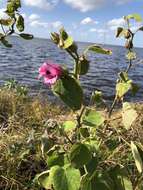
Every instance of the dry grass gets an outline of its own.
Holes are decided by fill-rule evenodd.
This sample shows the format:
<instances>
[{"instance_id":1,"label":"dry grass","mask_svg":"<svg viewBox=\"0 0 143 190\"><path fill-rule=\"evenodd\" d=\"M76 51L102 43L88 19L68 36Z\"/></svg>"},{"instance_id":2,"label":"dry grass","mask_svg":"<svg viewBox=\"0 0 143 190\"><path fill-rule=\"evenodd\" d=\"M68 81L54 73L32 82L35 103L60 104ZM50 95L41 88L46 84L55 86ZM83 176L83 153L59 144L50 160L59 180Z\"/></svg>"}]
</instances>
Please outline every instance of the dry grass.
<instances>
[{"instance_id":1,"label":"dry grass","mask_svg":"<svg viewBox=\"0 0 143 190\"><path fill-rule=\"evenodd\" d=\"M41 140L46 128L49 130L50 138L52 138L53 128L50 128L54 121L63 121L66 119L72 117L69 111L60 106L55 106L44 100L39 97L31 98L27 96L18 96L15 92L11 90L1 89L0 92L0 190L40 190L40 186L36 187L34 183L33 185L33 180L36 174L41 172L47 169L41 153ZM130 149L126 143L132 140L134 141L143 143L143 104L133 104L138 113L139 117L133 125L130 130L127 131L122 129L124 128L121 119L121 115L120 110L114 112L112 117L105 130L104 128L100 128L97 131L97 136L102 140L101 149L102 147L101 155L108 158L104 164L108 166L115 163L127 165L127 167L133 169L131 177L134 180L136 174L136 170L134 162L131 153ZM53 136L53 144L55 140L55 136Z\"/></svg>"},{"instance_id":2,"label":"dry grass","mask_svg":"<svg viewBox=\"0 0 143 190\"><path fill-rule=\"evenodd\" d=\"M45 123L50 119L55 119L59 118L59 115L64 115L65 113L64 108L52 105L45 100L44 101L39 97L34 98L18 96L15 92L11 90L1 89L0 92L0 190L20 190L27 189L36 190L40 188L38 187L31 186L32 181L36 174L43 170L45 166L41 156L40 144L41 138L46 128Z\"/></svg>"}]
</instances>

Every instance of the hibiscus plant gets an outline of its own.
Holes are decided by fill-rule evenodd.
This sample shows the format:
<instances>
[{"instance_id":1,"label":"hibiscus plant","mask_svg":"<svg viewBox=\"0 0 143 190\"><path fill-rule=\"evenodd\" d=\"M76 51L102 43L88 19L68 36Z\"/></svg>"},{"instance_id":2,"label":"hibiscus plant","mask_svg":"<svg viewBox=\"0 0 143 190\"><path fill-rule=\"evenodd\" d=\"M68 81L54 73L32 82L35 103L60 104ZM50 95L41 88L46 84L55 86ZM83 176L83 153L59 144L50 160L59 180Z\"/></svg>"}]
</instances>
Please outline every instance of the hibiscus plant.
<instances>
[{"instance_id":1,"label":"hibiscus plant","mask_svg":"<svg viewBox=\"0 0 143 190\"><path fill-rule=\"evenodd\" d=\"M133 141L129 136L127 141L124 137L129 133L130 135L130 130L138 115L136 111L129 102L123 102L123 100L128 91L130 90L135 94L139 88L133 82L128 76L128 74L133 64L133 60L137 58L133 48L133 39L138 30L143 30L141 26L134 34L131 30L130 21L133 19L140 23L141 17L136 14L134 14L124 17L127 27L124 28L118 27L116 37L124 37L126 41L127 56L125 57L129 60L129 64L125 70L119 73L116 88L115 98L111 107L107 106L105 101L102 96L102 92L98 91L93 92L89 104L85 103L84 93L80 81L81 76L88 73L91 62L88 57L88 53L91 52L101 54L108 56L112 56L112 51L104 48L96 44L89 46L81 53L79 53L77 44L73 40L63 28L60 29L59 33L51 33L51 39L58 47L65 51L70 55L74 62L72 72L57 64L47 61L39 68L39 78L44 77L44 83L49 86L54 94L60 98L72 111L72 115L66 121L57 123L54 135L56 134L56 138L55 143L51 145L47 130L42 138L41 152L44 159L47 164L47 170L39 174L35 177L35 181L41 186L46 189L61 190L116 190L140 190L143 185L142 183L143 161L141 156L143 153L143 146L135 141ZM121 102L123 106L122 115L122 121L123 125L116 127L112 125L113 120L117 120L118 118L111 117L113 110L118 102ZM121 154L121 150L126 153L122 156L122 161L118 159ZM99 106L105 107L105 111L100 111ZM134 159L136 166L134 169L133 159ZM127 162L131 163L129 168L127 166ZM129 176L133 176L136 175L136 178Z\"/></svg>"},{"instance_id":2,"label":"hibiscus plant","mask_svg":"<svg viewBox=\"0 0 143 190\"><path fill-rule=\"evenodd\" d=\"M134 48L134 37L138 31L143 31L142 25L133 33L130 21L142 22L142 18L137 14L133 14L124 17L126 25L117 29L116 37L122 37L126 40L125 47L127 50L126 58L129 63L124 70L119 73L117 79L115 93L115 97L111 106L108 106L104 99L101 91L96 91L92 93L89 103L85 102L84 91L80 82L82 76L87 74L89 70L91 62L88 56L89 52L111 56L113 51L104 48L96 44L93 44L85 48L83 52L79 54L78 46L63 28L60 29L59 33L51 33L51 39L58 47L67 52L73 60L73 70L71 71L51 61L45 62L39 69L39 78L43 77L45 85L47 85L57 97L59 97L72 112L64 121L58 122L54 125L54 129L47 127L41 139L41 155L42 159L46 165L46 170L41 173L36 175L34 182L45 189L60 190L139 190L143 189L143 147L138 136L132 140L132 128L134 123L138 118L138 114L132 104L124 101L126 95L130 90L135 95L139 88L128 75L133 65L133 61L137 58ZM33 38L33 35L23 33L24 29L24 19L19 10L21 4L21 0L8 0L7 7L5 12L8 17L0 19L0 23L2 30L0 34L0 42L7 47L13 47L9 43L6 38L12 34L16 34L25 39L29 40ZM114 116L113 111L118 102L122 105L121 115L118 117ZM9 82L6 86L11 89L12 85L17 86L14 82ZM117 125L113 122L122 119L122 124ZM28 93L21 88L20 93Z\"/></svg>"}]
</instances>

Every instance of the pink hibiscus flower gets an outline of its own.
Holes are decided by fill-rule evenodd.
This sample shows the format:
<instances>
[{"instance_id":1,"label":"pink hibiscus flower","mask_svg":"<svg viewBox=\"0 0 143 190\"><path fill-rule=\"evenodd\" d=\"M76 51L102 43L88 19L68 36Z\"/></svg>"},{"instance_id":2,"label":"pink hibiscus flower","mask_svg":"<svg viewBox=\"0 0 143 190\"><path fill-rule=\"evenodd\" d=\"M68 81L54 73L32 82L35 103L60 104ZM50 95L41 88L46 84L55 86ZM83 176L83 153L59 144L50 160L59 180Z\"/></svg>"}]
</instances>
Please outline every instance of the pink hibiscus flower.
<instances>
[{"instance_id":1,"label":"pink hibiscus flower","mask_svg":"<svg viewBox=\"0 0 143 190\"><path fill-rule=\"evenodd\" d=\"M61 76L63 71L62 67L49 61L47 62L45 62L39 69L39 76L38 78L44 77L44 83L50 86L54 84L55 84L55 83Z\"/></svg>"}]
</instances>

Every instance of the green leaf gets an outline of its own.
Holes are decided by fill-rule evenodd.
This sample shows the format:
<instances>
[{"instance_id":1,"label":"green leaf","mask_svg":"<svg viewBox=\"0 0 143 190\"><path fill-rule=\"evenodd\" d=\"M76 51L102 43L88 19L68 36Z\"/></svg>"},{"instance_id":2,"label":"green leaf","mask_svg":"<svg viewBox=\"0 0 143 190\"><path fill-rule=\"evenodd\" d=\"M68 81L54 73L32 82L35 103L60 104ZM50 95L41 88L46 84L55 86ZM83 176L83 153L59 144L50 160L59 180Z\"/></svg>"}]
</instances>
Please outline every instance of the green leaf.
<instances>
[{"instance_id":1,"label":"green leaf","mask_svg":"<svg viewBox=\"0 0 143 190\"><path fill-rule=\"evenodd\" d=\"M133 96L135 96L137 92L138 92L140 88L137 84L133 83L132 84L132 88L131 89Z\"/></svg>"},{"instance_id":2,"label":"green leaf","mask_svg":"<svg viewBox=\"0 0 143 190\"><path fill-rule=\"evenodd\" d=\"M131 148L132 152L135 162L137 168L139 173L142 173L143 171L143 162L140 155L138 150L137 147L133 141L131 141Z\"/></svg>"},{"instance_id":3,"label":"green leaf","mask_svg":"<svg viewBox=\"0 0 143 190\"><path fill-rule=\"evenodd\" d=\"M50 173L50 175L52 179L52 184L55 190L79 190L80 186L80 174L79 170L76 169L71 167L66 167L62 168L64 167L54 166L56 167L51 168Z\"/></svg>"},{"instance_id":4,"label":"green leaf","mask_svg":"<svg viewBox=\"0 0 143 190\"><path fill-rule=\"evenodd\" d=\"M92 158L88 163L86 166L86 168L88 172L88 173L93 174L96 170L100 160L97 155L94 157L92 157Z\"/></svg>"},{"instance_id":5,"label":"green leaf","mask_svg":"<svg viewBox=\"0 0 143 190\"><path fill-rule=\"evenodd\" d=\"M0 24L5 25L3 26L8 26L12 24L13 23L13 19L9 19L11 18L7 19L0 19Z\"/></svg>"},{"instance_id":6,"label":"green leaf","mask_svg":"<svg viewBox=\"0 0 143 190\"><path fill-rule=\"evenodd\" d=\"M16 21L16 26L19 31L19 32L23 32L24 30L24 18L20 15L19 15Z\"/></svg>"},{"instance_id":7,"label":"green leaf","mask_svg":"<svg viewBox=\"0 0 143 190\"><path fill-rule=\"evenodd\" d=\"M99 144L98 140L96 140L93 138L88 139L90 138L86 139L84 142L88 147L88 149L89 147L91 152L95 152L99 151Z\"/></svg>"},{"instance_id":8,"label":"green leaf","mask_svg":"<svg viewBox=\"0 0 143 190\"><path fill-rule=\"evenodd\" d=\"M68 36L68 35L64 28L62 27L60 30L60 37L63 41L67 40Z\"/></svg>"},{"instance_id":9,"label":"green leaf","mask_svg":"<svg viewBox=\"0 0 143 190\"><path fill-rule=\"evenodd\" d=\"M26 40L31 40L35 37L33 35L24 33L20 33L22 34L19 34L19 36Z\"/></svg>"},{"instance_id":10,"label":"green leaf","mask_svg":"<svg viewBox=\"0 0 143 190\"><path fill-rule=\"evenodd\" d=\"M136 14L131 14L125 17L128 19L133 19L137 21L135 22L142 22L142 17L138 14L134 13Z\"/></svg>"},{"instance_id":11,"label":"green leaf","mask_svg":"<svg viewBox=\"0 0 143 190\"><path fill-rule=\"evenodd\" d=\"M87 128L86 127L82 127L81 129L80 127L80 133L82 136L82 137L86 138L90 136L90 134Z\"/></svg>"},{"instance_id":12,"label":"green leaf","mask_svg":"<svg viewBox=\"0 0 143 190\"><path fill-rule=\"evenodd\" d=\"M69 36L64 42L63 47L61 48L65 49L69 48L73 43L73 38Z\"/></svg>"},{"instance_id":13,"label":"green leaf","mask_svg":"<svg viewBox=\"0 0 143 190\"><path fill-rule=\"evenodd\" d=\"M14 13L15 9L14 3L10 2L8 3L7 4L7 11L5 12L10 13Z\"/></svg>"},{"instance_id":14,"label":"green leaf","mask_svg":"<svg viewBox=\"0 0 143 190\"><path fill-rule=\"evenodd\" d=\"M87 74L87 73L89 69L89 61L84 57L86 56L81 56L79 60L78 67L78 71L79 75L83 75Z\"/></svg>"},{"instance_id":15,"label":"green leaf","mask_svg":"<svg viewBox=\"0 0 143 190\"><path fill-rule=\"evenodd\" d=\"M96 175L92 180L92 190L113 190L113 186L112 185L111 180L108 175L105 175L104 172L102 173L96 174Z\"/></svg>"},{"instance_id":16,"label":"green leaf","mask_svg":"<svg viewBox=\"0 0 143 190\"><path fill-rule=\"evenodd\" d=\"M87 109L87 110L83 118L83 123L88 126L93 127L97 127L103 124L105 120L106 119L102 116L101 112L99 112L95 110L91 109Z\"/></svg>"},{"instance_id":17,"label":"green leaf","mask_svg":"<svg viewBox=\"0 0 143 190\"><path fill-rule=\"evenodd\" d=\"M116 37L124 37L125 33L127 30L126 29L122 29L122 31L120 27L118 30L117 28L117 32ZM118 31L119 30L121 31Z\"/></svg>"},{"instance_id":18,"label":"green leaf","mask_svg":"<svg viewBox=\"0 0 143 190\"><path fill-rule=\"evenodd\" d=\"M7 11L5 12L11 13L15 13L13 12L18 10L17 9L21 7L21 1L19 0L9 0L7 4Z\"/></svg>"},{"instance_id":19,"label":"green leaf","mask_svg":"<svg viewBox=\"0 0 143 190\"><path fill-rule=\"evenodd\" d=\"M132 184L128 176L128 174L125 168L121 168L118 166L115 167L111 169L110 168L109 174L111 178L113 181L114 185L114 189L119 190L133 190Z\"/></svg>"},{"instance_id":20,"label":"green leaf","mask_svg":"<svg viewBox=\"0 0 143 190\"><path fill-rule=\"evenodd\" d=\"M101 54L112 55L112 51L107 49L105 49L100 46L95 44L95 45L90 46L86 48L85 52L89 51L93 51L93 52Z\"/></svg>"},{"instance_id":21,"label":"green leaf","mask_svg":"<svg viewBox=\"0 0 143 190\"><path fill-rule=\"evenodd\" d=\"M132 35L131 31L129 29L125 29L121 27L119 27L118 29L117 27L117 32L116 36L117 38L120 37L124 37L125 39L129 39Z\"/></svg>"},{"instance_id":22,"label":"green leaf","mask_svg":"<svg viewBox=\"0 0 143 190\"><path fill-rule=\"evenodd\" d=\"M58 80L52 88L53 92L56 96L60 97L63 102L73 110L75 111L80 109L83 101L83 92L81 87L77 81L77 80L69 76L65 76L65 77Z\"/></svg>"},{"instance_id":23,"label":"green leaf","mask_svg":"<svg viewBox=\"0 0 143 190\"><path fill-rule=\"evenodd\" d=\"M15 16L15 11L18 11L18 8L21 7L21 4L19 0L9 0L7 4L7 10L4 12L8 13L6 14L12 18L16 17Z\"/></svg>"},{"instance_id":24,"label":"green leaf","mask_svg":"<svg viewBox=\"0 0 143 190\"><path fill-rule=\"evenodd\" d=\"M82 177L81 184L81 190L92 190L92 185L91 180L88 174L86 174L86 175Z\"/></svg>"},{"instance_id":25,"label":"green leaf","mask_svg":"<svg viewBox=\"0 0 143 190\"><path fill-rule=\"evenodd\" d=\"M21 0L14 0L12 1L16 3L15 4L16 8L20 8L21 6Z\"/></svg>"},{"instance_id":26,"label":"green leaf","mask_svg":"<svg viewBox=\"0 0 143 190\"><path fill-rule=\"evenodd\" d=\"M135 52L128 52L126 56L127 59L130 60L135 60L136 58L137 57Z\"/></svg>"},{"instance_id":27,"label":"green leaf","mask_svg":"<svg viewBox=\"0 0 143 190\"><path fill-rule=\"evenodd\" d=\"M4 38L4 34L0 33L0 41Z\"/></svg>"},{"instance_id":28,"label":"green leaf","mask_svg":"<svg viewBox=\"0 0 143 190\"><path fill-rule=\"evenodd\" d=\"M64 165L64 153L61 153L53 152L53 154L48 156L46 161L49 168L50 167L57 165L62 166Z\"/></svg>"},{"instance_id":29,"label":"green leaf","mask_svg":"<svg viewBox=\"0 0 143 190\"><path fill-rule=\"evenodd\" d=\"M120 99L121 98L132 88L132 80L128 80L127 82L118 82L116 85L116 97Z\"/></svg>"},{"instance_id":30,"label":"green leaf","mask_svg":"<svg viewBox=\"0 0 143 190\"><path fill-rule=\"evenodd\" d=\"M87 164L91 159L91 153L87 145L79 143L75 144L72 146L72 148L70 153L70 157L71 163L75 166L73 167L80 168Z\"/></svg>"},{"instance_id":31,"label":"green leaf","mask_svg":"<svg viewBox=\"0 0 143 190\"><path fill-rule=\"evenodd\" d=\"M119 74L120 82L127 82L129 80L128 75L128 73L126 72L120 72Z\"/></svg>"},{"instance_id":32,"label":"green leaf","mask_svg":"<svg viewBox=\"0 0 143 190\"><path fill-rule=\"evenodd\" d=\"M118 27L117 30L116 37L120 37L124 29L122 27Z\"/></svg>"},{"instance_id":33,"label":"green leaf","mask_svg":"<svg viewBox=\"0 0 143 190\"><path fill-rule=\"evenodd\" d=\"M136 119L137 119L138 115L136 111L137 110L134 110L130 104L130 103L125 102L124 104L123 102L123 106L122 119L124 125L127 130L130 129L130 128Z\"/></svg>"},{"instance_id":34,"label":"green leaf","mask_svg":"<svg viewBox=\"0 0 143 190\"><path fill-rule=\"evenodd\" d=\"M51 39L57 46L59 44L60 38L58 33L54 32L52 33L51 34Z\"/></svg>"},{"instance_id":35,"label":"green leaf","mask_svg":"<svg viewBox=\"0 0 143 190\"><path fill-rule=\"evenodd\" d=\"M102 92L100 91L96 91L92 93L91 100L92 105L93 104L97 104L98 105L102 103Z\"/></svg>"},{"instance_id":36,"label":"green leaf","mask_svg":"<svg viewBox=\"0 0 143 190\"><path fill-rule=\"evenodd\" d=\"M39 185L45 188L46 189L51 189L51 179L49 175L51 175L49 173L49 169L48 171L45 171L40 174L37 175L34 181L37 181Z\"/></svg>"},{"instance_id":37,"label":"green leaf","mask_svg":"<svg viewBox=\"0 0 143 190\"><path fill-rule=\"evenodd\" d=\"M64 122L61 126L64 130L65 132L69 132L73 131L76 127L76 122L72 121L68 121Z\"/></svg>"},{"instance_id":38,"label":"green leaf","mask_svg":"<svg viewBox=\"0 0 143 190\"><path fill-rule=\"evenodd\" d=\"M143 26L139 28L138 31L143 31Z\"/></svg>"},{"instance_id":39,"label":"green leaf","mask_svg":"<svg viewBox=\"0 0 143 190\"><path fill-rule=\"evenodd\" d=\"M4 37L3 39L2 37L1 42L5 47L10 48L13 46L10 44L9 43Z\"/></svg>"}]
</instances>

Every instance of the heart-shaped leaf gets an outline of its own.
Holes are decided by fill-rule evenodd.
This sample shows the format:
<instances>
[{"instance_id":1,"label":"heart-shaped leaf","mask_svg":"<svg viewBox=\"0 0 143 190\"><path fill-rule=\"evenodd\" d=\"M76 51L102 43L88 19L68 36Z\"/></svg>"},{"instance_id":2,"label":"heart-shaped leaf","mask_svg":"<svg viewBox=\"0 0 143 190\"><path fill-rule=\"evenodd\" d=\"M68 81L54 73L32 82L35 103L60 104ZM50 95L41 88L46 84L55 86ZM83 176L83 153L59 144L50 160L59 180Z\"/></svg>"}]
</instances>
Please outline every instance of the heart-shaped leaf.
<instances>
[{"instance_id":1,"label":"heart-shaped leaf","mask_svg":"<svg viewBox=\"0 0 143 190\"><path fill-rule=\"evenodd\" d=\"M55 95L56 95L61 98L62 101L73 110L75 111L80 109L83 101L83 92L81 87L77 81L77 80L69 76L65 76L64 78L59 79L53 87L52 89Z\"/></svg>"}]
</instances>

